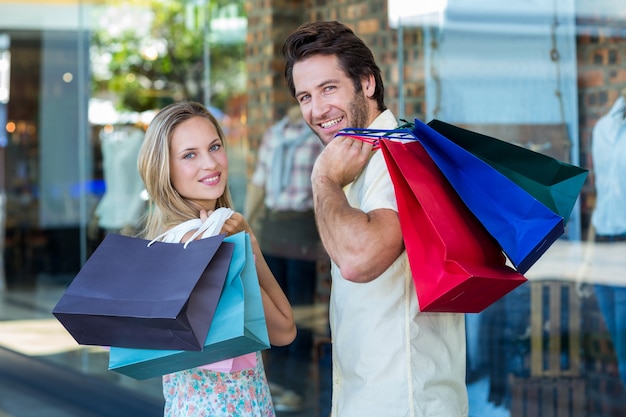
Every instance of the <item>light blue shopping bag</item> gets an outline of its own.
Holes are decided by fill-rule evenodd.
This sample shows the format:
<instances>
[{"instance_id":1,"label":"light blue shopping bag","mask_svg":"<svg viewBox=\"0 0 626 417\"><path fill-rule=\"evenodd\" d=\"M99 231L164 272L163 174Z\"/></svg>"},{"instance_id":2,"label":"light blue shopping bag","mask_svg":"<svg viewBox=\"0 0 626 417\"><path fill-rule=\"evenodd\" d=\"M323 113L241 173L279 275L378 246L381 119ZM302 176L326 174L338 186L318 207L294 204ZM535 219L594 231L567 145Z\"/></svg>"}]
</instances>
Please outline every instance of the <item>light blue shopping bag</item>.
<instances>
[{"instance_id":1,"label":"light blue shopping bag","mask_svg":"<svg viewBox=\"0 0 626 417\"><path fill-rule=\"evenodd\" d=\"M259 284L249 235L243 232L225 238L224 242L234 244L234 252L220 299L202 351L157 350L121 348L112 347L110 351L109 369L140 380L162 375L211 363L266 349L270 347Z\"/></svg>"}]
</instances>

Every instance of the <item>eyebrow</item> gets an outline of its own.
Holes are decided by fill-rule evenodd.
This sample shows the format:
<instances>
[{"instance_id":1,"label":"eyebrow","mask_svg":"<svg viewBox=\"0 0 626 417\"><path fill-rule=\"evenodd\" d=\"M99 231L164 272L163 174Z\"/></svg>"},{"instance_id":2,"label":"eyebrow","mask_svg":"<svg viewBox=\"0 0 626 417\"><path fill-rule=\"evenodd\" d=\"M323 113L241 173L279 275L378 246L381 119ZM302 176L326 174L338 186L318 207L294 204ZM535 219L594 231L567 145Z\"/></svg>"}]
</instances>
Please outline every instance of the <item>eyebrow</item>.
<instances>
[{"instance_id":1,"label":"eyebrow","mask_svg":"<svg viewBox=\"0 0 626 417\"><path fill-rule=\"evenodd\" d=\"M318 89L324 87L325 85L332 84L337 84L339 83L339 79L329 79L323 81L314 87L314 89ZM303 91L296 91L295 94L296 97L302 94L304 94L307 92Z\"/></svg>"},{"instance_id":2,"label":"eyebrow","mask_svg":"<svg viewBox=\"0 0 626 417\"><path fill-rule=\"evenodd\" d=\"M189 147L180 150L176 152L176 155L180 155L191 151L195 151L198 149L195 147Z\"/></svg>"},{"instance_id":3,"label":"eyebrow","mask_svg":"<svg viewBox=\"0 0 626 417\"><path fill-rule=\"evenodd\" d=\"M180 155L180 154L191 151L197 151L199 147L194 146L192 147L188 147L180 150L175 153L176 155ZM222 139L218 136L209 142L209 147L215 145L213 144L219 143L223 145L223 143Z\"/></svg>"}]
</instances>

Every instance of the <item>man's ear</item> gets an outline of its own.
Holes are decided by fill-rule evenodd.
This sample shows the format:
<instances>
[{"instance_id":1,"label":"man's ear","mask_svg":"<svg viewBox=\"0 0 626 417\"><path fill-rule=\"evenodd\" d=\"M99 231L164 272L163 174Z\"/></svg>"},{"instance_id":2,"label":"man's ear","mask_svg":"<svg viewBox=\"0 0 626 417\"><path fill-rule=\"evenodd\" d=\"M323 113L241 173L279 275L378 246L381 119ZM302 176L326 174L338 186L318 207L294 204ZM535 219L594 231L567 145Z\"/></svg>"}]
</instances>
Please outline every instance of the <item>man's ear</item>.
<instances>
[{"instance_id":1,"label":"man's ear","mask_svg":"<svg viewBox=\"0 0 626 417\"><path fill-rule=\"evenodd\" d=\"M375 90L376 86L376 82L373 74L371 74L362 78L362 89L366 97L371 98L373 97Z\"/></svg>"}]
</instances>

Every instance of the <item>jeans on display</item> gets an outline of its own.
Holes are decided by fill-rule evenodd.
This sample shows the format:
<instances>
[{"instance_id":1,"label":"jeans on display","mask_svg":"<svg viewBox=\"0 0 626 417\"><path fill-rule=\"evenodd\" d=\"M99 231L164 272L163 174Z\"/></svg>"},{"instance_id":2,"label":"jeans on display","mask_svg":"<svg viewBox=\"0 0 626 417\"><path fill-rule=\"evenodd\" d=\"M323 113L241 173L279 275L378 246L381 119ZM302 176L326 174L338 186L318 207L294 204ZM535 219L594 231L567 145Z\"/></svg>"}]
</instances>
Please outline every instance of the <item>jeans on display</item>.
<instances>
[{"instance_id":1,"label":"jeans on display","mask_svg":"<svg viewBox=\"0 0 626 417\"><path fill-rule=\"evenodd\" d=\"M596 298L610 336L618 362L618 368L621 380L626 387L626 287L618 286L596 284L594 287Z\"/></svg>"}]
</instances>

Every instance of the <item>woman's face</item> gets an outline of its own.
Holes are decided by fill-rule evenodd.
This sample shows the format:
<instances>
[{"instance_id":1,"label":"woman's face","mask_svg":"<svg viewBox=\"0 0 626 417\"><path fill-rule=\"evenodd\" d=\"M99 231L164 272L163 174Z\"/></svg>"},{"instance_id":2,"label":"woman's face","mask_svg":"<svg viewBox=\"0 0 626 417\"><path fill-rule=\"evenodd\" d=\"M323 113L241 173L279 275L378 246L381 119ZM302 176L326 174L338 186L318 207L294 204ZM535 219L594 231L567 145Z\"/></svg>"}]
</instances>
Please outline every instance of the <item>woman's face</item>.
<instances>
[{"instance_id":1,"label":"woman's face","mask_svg":"<svg viewBox=\"0 0 626 417\"><path fill-rule=\"evenodd\" d=\"M211 210L215 209L217 199L223 195L226 189L228 174L228 163L226 151L214 125L209 120L202 117L194 117L183 122L173 130L169 147L171 181L172 185L181 196L198 206L198 209Z\"/></svg>"}]
</instances>

